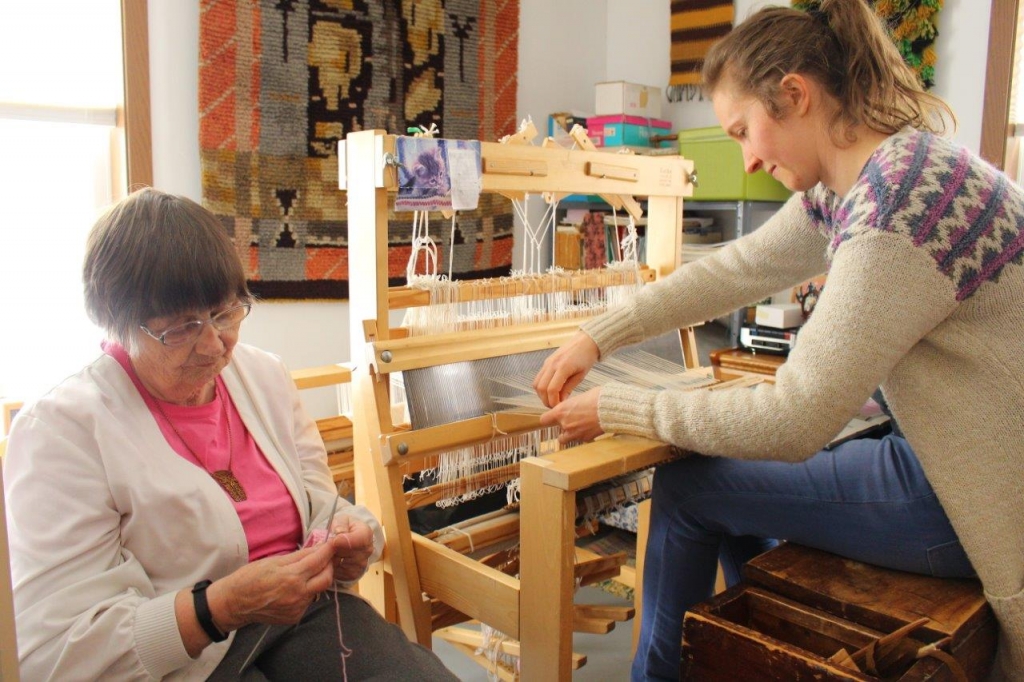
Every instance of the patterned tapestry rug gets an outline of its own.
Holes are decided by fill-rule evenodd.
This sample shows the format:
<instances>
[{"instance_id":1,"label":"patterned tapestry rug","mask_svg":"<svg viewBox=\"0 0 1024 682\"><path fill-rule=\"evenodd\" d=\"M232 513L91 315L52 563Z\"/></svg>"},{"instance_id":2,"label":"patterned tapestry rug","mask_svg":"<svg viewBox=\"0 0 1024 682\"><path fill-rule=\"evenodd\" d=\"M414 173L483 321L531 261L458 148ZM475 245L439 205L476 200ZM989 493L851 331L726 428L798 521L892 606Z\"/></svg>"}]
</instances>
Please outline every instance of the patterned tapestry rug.
<instances>
[{"instance_id":1,"label":"patterned tapestry rug","mask_svg":"<svg viewBox=\"0 0 1024 682\"><path fill-rule=\"evenodd\" d=\"M265 299L348 298L348 227L344 192L338 190L337 141L353 130L378 129L403 135L412 127L436 125L443 138L496 141L516 129L519 0L202 0L200 10L199 113L203 203L223 221L244 260L252 292ZM478 210L457 215L453 253L453 278L506 275L511 267L513 213L507 200L484 194ZM396 213L390 223L390 284L403 284L412 231L412 213ZM448 262L447 237L439 255L439 262Z\"/></svg>"},{"instance_id":2,"label":"patterned tapestry rug","mask_svg":"<svg viewBox=\"0 0 1024 682\"><path fill-rule=\"evenodd\" d=\"M914 70L926 90L934 87L936 55L934 43L938 35L937 20L944 0L866 0L883 21L894 43L909 66ZM818 8L821 0L792 0L792 7L805 11Z\"/></svg>"},{"instance_id":3,"label":"patterned tapestry rug","mask_svg":"<svg viewBox=\"0 0 1024 682\"><path fill-rule=\"evenodd\" d=\"M670 25L671 33L671 44L670 51L671 69L669 85L666 89L666 96L671 102L690 101L696 98L703 98L699 87L701 79L700 70L705 56L712 45L732 30L734 15L733 0L672 0L670 5L671 13Z\"/></svg>"}]
</instances>

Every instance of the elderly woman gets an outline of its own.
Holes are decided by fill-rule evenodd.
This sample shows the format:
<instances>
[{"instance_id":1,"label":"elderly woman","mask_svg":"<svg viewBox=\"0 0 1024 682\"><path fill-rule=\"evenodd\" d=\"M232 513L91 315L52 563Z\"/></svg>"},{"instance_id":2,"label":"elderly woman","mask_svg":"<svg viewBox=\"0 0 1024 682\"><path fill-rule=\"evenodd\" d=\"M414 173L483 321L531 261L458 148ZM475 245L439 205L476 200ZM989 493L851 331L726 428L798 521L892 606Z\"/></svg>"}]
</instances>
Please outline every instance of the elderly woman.
<instances>
[{"instance_id":1,"label":"elderly woman","mask_svg":"<svg viewBox=\"0 0 1024 682\"><path fill-rule=\"evenodd\" d=\"M108 333L99 358L20 413L10 435L5 475L21 668L25 679L455 679L429 651L410 642L363 601L342 589L359 578L383 550L380 525L365 508L338 501L316 426L303 410L287 370L276 357L239 343L239 328L252 306L241 262L225 230L211 214L192 201L147 189L133 194L100 219L89 236L84 269L85 298L90 317Z\"/></svg>"}]
</instances>

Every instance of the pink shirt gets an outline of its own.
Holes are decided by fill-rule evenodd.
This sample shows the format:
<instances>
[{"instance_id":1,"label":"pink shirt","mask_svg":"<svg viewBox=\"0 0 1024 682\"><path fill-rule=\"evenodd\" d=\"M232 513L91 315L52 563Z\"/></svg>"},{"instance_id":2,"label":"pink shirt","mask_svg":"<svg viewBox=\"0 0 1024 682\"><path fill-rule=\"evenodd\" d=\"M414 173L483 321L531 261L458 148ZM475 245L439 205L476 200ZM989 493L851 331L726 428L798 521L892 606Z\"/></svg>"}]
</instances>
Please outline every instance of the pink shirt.
<instances>
[{"instance_id":1,"label":"pink shirt","mask_svg":"<svg viewBox=\"0 0 1024 682\"><path fill-rule=\"evenodd\" d=\"M215 396L210 403L194 406L179 405L158 400L145 388L134 369L126 352L119 344L104 341L102 349L123 367L144 400L168 443L180 456L204 470L210 472L228 468L229 443L233 447L230 469L245 491L247 499L240 502L231 500L242 524L248 544L250 561L297 550L302 538L301 519L293 498L248 431L221 378L217 376Z\"/></svg>"}]
</instances>

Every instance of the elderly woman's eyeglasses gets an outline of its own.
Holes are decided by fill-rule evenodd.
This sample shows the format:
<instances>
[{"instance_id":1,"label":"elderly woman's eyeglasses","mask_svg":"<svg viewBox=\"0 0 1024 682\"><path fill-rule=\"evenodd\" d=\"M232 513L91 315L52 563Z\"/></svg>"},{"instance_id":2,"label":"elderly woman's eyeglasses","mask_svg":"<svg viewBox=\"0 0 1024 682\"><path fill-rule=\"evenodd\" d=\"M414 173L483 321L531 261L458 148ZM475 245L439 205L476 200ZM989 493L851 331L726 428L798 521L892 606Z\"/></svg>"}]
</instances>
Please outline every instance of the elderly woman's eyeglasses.
<instances>
[{"instance_id":1,"label":"elderly woman's eyeglasses","mask_svg":"<svg viewBox=\"0 0 1024 682\"><path fill-rule=\"evenodd\" d=\"M230 308L219 313L206 320L195 320L171 327L158 335L144 325L140 325L141 329L147 334L166 346L177 346L192 342L199 338L205 325L210 323L217 331L224 331L238 326L247 316L251 309L251 304L246 303Z\"/></svg>"}]
</instances>

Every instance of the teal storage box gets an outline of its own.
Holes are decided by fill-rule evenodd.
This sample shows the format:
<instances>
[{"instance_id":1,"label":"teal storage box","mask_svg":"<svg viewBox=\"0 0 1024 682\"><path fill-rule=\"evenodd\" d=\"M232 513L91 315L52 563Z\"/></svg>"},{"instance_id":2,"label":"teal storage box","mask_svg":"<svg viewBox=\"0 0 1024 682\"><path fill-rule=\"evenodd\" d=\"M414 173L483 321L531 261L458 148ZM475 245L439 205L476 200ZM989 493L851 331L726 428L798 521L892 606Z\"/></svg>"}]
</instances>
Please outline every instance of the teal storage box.
<instances>
[{"instance_id":1,"label":"teal storage box","mask_svg":"<svg viewBox=\"0 0 1024 682\"><path fill-rule=\"evenodd\" d=\"M680 154L685 158L693 161L698 178L698 184L693 193L692 200L724 200L785 201L792 193L762 169L751 175L745 172L740 144L728 137L720 126L681 130L677 136Z\"/></svg>"},{"instance_id":2,"label":"teal storage box","mask_svg":"<svg viewBox=\"0 0 1024 682\"><path fill-rule=\"evenodd\" d=\"M667 133L671 127L671 122L657 119L632 116L619 115L611 116L592 117L587 119L588 135L597 147L626 146L650 146L650 136Z\"/></svg>"}]
</instances>

